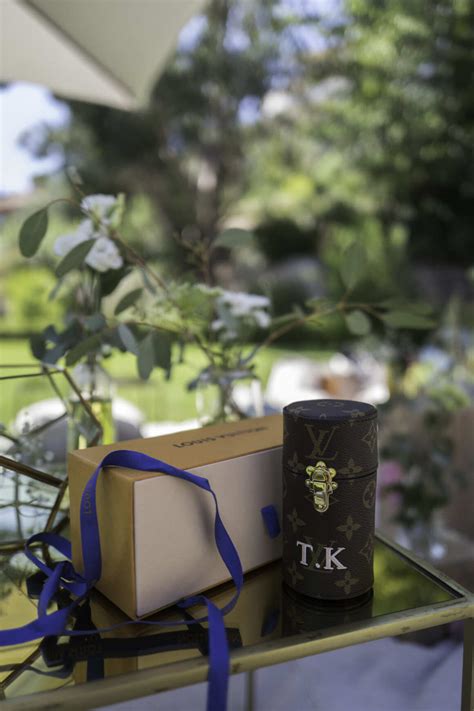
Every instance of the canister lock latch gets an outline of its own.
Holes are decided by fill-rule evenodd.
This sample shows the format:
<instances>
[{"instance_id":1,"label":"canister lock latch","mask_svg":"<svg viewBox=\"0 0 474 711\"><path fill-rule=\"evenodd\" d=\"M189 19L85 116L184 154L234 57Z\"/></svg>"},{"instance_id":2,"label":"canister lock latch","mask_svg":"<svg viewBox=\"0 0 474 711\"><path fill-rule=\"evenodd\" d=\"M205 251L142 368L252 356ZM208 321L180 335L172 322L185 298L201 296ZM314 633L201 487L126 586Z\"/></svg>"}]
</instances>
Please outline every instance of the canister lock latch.
<instances>
[{"instance_id":1,"label":"canister lock latch","mask_svg":"<svg viewBox=\"0 0 474 711\"><path fill-rule=\"evenodd\" d=\"M333 468L328 468L326 464L322 461L318 461L315 466L308 466L306 469L307 478L305 484L313 496L313 501L315 510L320 513L326 512L329 507L329 497L338 486L334 479L337 471Z\"/></svg>"}]
</instances>

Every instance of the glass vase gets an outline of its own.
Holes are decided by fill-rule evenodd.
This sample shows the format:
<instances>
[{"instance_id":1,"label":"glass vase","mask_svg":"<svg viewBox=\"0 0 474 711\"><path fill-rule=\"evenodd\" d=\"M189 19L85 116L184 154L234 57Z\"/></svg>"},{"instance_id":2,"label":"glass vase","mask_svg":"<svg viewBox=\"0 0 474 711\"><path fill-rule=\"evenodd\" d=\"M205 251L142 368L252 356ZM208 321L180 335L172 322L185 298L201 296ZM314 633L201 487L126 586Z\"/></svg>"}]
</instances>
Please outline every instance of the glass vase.
<instances>
[{"instance_id":1,"label":"glass vase","mask_svg":"<svg viewBox=\"0 0 474 711\"><path fill-rule=\"evenodd\" d=\"M105 369L94 359L77 365L72 372L73 379L83 399L89 407L101 428L100 444L108 444L115 441L115 426L112 411L113 383L111 378ZM91 427L91 421L77 393L72 392L69 399L71 407L71 415L69 419L68 436L68 451L79 449L89 446L97 433L97 429L93 424Z\"/></svg>"},{"instance_id":2,"label":"glass vase","mask_svg":"<svg viewBox=\"0 0 474 711\"><path fill-rule=\"evenodd\" d=\"M237 421L249 417L262 416L264 412L263 393L260 379L251 371L247 369L221 370L214 369L208 369L198 376L196 387L196 407L198 420L201 426L222 422Z\"/></svg>"}]
</instances>

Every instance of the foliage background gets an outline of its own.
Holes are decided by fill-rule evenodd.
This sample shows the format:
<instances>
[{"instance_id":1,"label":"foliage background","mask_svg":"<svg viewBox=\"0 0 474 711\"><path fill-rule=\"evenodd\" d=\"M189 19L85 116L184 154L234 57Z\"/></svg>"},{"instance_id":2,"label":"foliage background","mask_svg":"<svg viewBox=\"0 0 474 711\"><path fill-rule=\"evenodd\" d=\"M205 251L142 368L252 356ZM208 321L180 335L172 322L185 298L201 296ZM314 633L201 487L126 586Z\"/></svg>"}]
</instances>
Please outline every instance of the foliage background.
<instances>
[{"instance_id":1,"label":"foliage background","mask_svg":"<svg viewBox=\"0 0 474 711\"><path fill-rule=\"evenodd\" d=\"M23 138L34 156L62 155L62 170L38 180L31 202L40 204L72 190L66 176L68 168L77 171L87 192L126 192L128 205L124 235L159 272L175 279L204 279L233 288L271 294L276 315L313 296L340 295L342 288L337 272L342 250L353 241L363 242L370 256L370 269L356 296L368 301L402 295L432 302L440 311L453 294L460 302L461 322L471 326L474 319L468 304L472 294L474 183L474 3L470 0L342 0L330 3L317 0L211 0L205 13L188 27L143 110L134 114L70 101L70 123L59 129L40 125ZM21 212L3 220L0 250L2 275L0 329L4 336L40 330L48 321L61 319L62 305L47 300L54 281L46 250L27 270L19 257L16 244ZM287 347L303 349L340 348L349 344L350 336L343 321L335 319L323 332L300 331ZM225 245L217 249L206 274L202 261L188 256L204 250L220 231L230 227L245 227L252 236L234 250ZM75 217L65 208L52 213L51 238L70 229ZM412 342L411 334L401 334L400 341Z\"/></svg>"}]
</instances>

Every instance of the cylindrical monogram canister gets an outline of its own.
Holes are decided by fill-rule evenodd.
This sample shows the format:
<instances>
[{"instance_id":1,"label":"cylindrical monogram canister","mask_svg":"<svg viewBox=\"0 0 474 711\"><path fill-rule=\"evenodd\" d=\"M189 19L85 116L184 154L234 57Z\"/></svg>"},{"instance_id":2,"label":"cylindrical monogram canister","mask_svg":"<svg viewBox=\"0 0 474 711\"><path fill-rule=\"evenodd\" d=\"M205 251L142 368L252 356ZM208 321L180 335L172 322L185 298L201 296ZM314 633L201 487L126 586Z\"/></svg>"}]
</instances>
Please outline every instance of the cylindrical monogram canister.
<instances>
[{"instance_id":1,"label":"cylindrical monogram canister","mask_svg":"<svg viewBox=\"0 0 474 711\"><path fill-rule=\"evenodd\" d=\"M283 578L285 583L296 592L323 600L347 600L367 593L373 586L374 521L377 465L377 410L372 405L356 401L324 399L292 403L284 408L283 471L283 495L282 516L283 538Z\"/></svg>"}]
</instances>

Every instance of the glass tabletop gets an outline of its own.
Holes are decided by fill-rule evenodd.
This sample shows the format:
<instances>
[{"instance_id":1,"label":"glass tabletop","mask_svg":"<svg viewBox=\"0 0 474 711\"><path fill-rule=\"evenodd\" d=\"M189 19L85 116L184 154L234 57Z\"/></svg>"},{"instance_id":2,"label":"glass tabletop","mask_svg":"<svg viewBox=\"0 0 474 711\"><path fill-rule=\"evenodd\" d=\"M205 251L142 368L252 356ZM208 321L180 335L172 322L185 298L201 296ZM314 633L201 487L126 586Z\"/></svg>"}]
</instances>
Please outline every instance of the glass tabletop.
<instances>
[{"instance_id":1,"label":"glass tabletop","mask_svg":"<svg viewBox=\"0 0 474 711\"><path fill-rule=\"evenodd\" d=\"M296 595L282 586L280 561L248 574L238 604L225 618L228 637L232 651L247 648L249 653L257 653L267 642L297 645L299 636L310 632L322 637L326 634L343 632L355 624L364 625L379 617L453 601L463 596L453 588L432 576L384 542L377 539L374 558L375 580L373 594L344 606L318 603ZM200 658L207 655L207 634L205 626L184 624L169 629L132 623L109 632L74 638L50 638L44 641L0 649L0 698L9 698L75 685L146 669L156 669L173 663ZM36 615L35 600L38 584L29 563L21 553L0 557L0 626L4 628L25 624ZM81 608L74 623L75 627L85 629L109 627L128 620L124 614L99 593L94 593ZM208 595L221 608L234 593L231 585L218 587ZM182 612L175 608L169 608L148 620L182 619ZM201 608L191 610L190 619L206 613Z\"/></svg>"}]
</instances>

